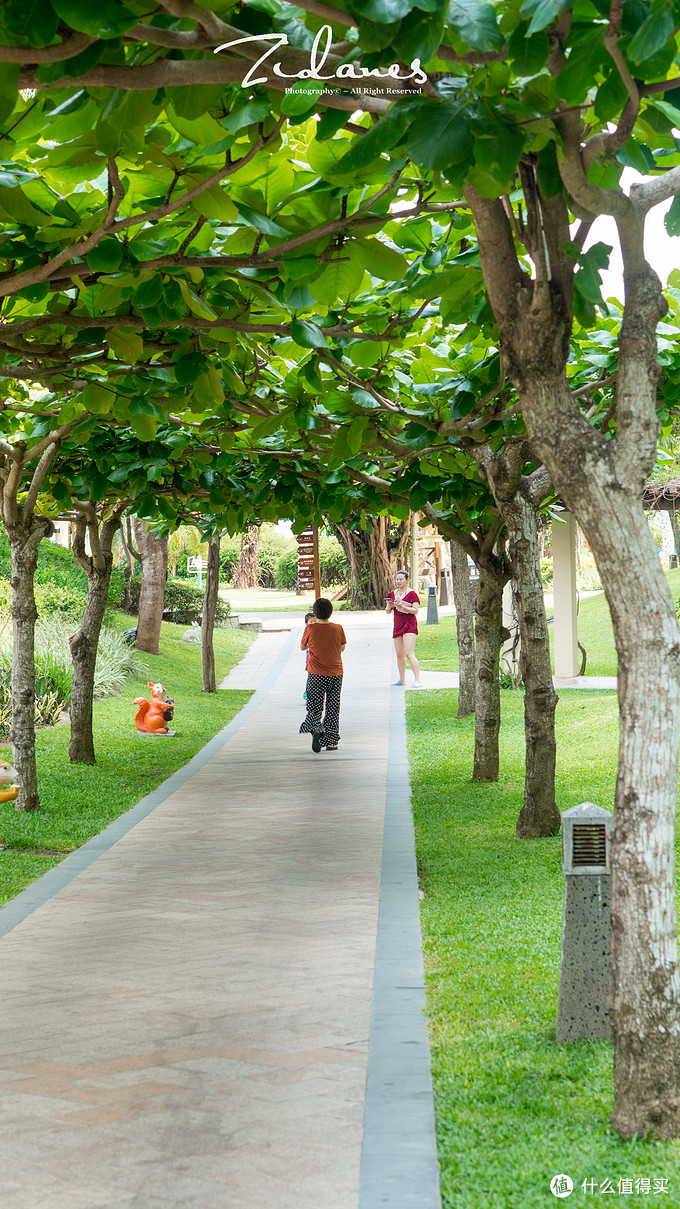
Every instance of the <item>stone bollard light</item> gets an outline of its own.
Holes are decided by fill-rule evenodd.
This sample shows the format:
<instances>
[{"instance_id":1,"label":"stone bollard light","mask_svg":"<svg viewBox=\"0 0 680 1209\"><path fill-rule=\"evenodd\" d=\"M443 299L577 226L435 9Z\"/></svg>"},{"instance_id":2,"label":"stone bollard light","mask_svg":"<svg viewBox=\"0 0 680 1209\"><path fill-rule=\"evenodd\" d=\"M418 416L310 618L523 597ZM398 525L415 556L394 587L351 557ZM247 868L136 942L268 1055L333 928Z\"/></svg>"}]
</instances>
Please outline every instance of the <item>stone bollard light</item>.
<instances>
[{"instance_id":1,"label":"stone bollard light","mask_svg":"<svg viewBox=\"0 0 680 1209\"><path fill-rule=\"evenodd\" d=\"M612 817L610 812L591 803L583 803L562 814L562 847L565 894L556 1037L558 1043L583 1039L609 1039L611 1035L607 1006L610 947L610 852Z\"/></svg>"},{"instance_id":2,"label":"stone bollard light","mask_svg":"<svg viewBox=\"0 0 680 1209\"><path fill-rule=\"evenodd\" d=\"M439 624L436 587L431 585L428 589L427 611L426 624Z\"/></svg>"}]
</instances>

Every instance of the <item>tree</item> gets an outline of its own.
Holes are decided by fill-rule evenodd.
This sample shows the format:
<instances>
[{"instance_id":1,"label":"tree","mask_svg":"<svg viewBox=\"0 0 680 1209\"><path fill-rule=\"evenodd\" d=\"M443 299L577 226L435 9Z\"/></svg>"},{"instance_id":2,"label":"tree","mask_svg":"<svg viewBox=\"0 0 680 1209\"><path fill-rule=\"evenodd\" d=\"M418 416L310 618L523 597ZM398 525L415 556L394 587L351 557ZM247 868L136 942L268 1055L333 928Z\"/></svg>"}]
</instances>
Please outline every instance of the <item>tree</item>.
<instances>
[{"instance_id":1,"label":"tree","mask_svg":"<svg viewBox=\"0 0 680 1209\"><path fill-rule=\"evenodd\" d=\"M164 598L168 559L168 536L159 536L150 529L147 520L135 517L133 521L133 532L141 559L142 577L139 600L137 635L135 643L137 649L157 655L161 652L159 646L161 625L164 607Z\"/></svg>"},{"instance_id":2,"label":"tree","mask_svg":"<svg viewBox=\"0 0 680 1209\"><path fill-rule=\"evenodd\" d=\"M559 832L561 822L555 796L556 742L555 735L555 710L558 699L553 687L550 651L538 546L537 506L551 491L550 480L542 467L528 476L522 476L528 453L525 441L516 441L494 454L488 445L477 445L475 452L480 467L488 481L507 529L517 602L520 639L520 672L524 687L526 766L523 805L517 823L518 838L535 838Z\"/></svg>"},{"instance_id":3,"label":"tree","mask_svg":"<svg viewBox=\"0 0 680 1209\"><path fill-rule=\"evenodd\" d=\"M75 504L79 513L74 524L73 555L76 562L86 573L88 584L87 602L79 628L69 639L73 668L73 674L70 707L71 733L69 745L69 757L72 762L91 764L96 763L93 729L93 704L95 673L99 637L106 607L113 563L112 541L120 526L120 518L128 501L121 501L111 509L102 509L103 516L97 514L95 506L89 501ZM90 552L86 551L86 533L89 537Z\"/></svg>"},{"instance_id":4,"label":"tree","mask_svg":"<svg viewBox=\"0 0 680 1209\"><path fill-rule=\"evenodd\" d=\"M595 2L598 19L576 6L476 0L435 12L407 1L375 10L374 0L353 0L352 11L310 3L286 46L270 56L280 14L258 10L257 38L229 25L215 12L182 0L161 0L162 18L147 27L124 4L77 15L69 28L46 2L30 12L17 0L4 5L3 119L12 124L14 186L3 184L0 205L8 221L2 331L3 376L80 392L71 417L106 406L94 378L114 382L117 405L144 439L177 403L200 429L207 412L243 416L243 432L228 439L252 450L278 429L277 402L269 403L271 348L286 340L313 390L329 362L356 393L336 438L338 469L381 438L382 420L369 414L377 393L401 419L413 450L442 424L417 415L415 388L402 411L398 371L382 376L383 348L423 337L417 325L438 298L444 326L492 331L503 354L502 375L514 384L535 465L546 465L555 488L578 518L593 548L612 613L620 665L621 736L613 847L612 1017L615 1045L615 1127L624 1135L676 1136L680 1131L680 1015L670 842L677 785L679 630L638 501L658 439L656 328L666 309L660 287L644 258L642 233L648 209L678 192L676 25L672 10ZM626 288L613 395L602 382L588 405L567 368L572 331L596 325L604 247L583 250L593 215L613 214L622 246ZM309 88L314 36L328 21L331 38L317 97ZM310 164L285 176L292 139L286 118L308 143ZM628 162L654 177L625 194L619 177ZM455 424L475 410L462 389L448 389ZM295 483L287 485L312 515L332 485L309 500ZM326 423L303 397L297 404L300 422ZM399 78L397 104L370 90ZM256 64L264 82L239 89L245 70ZM491 400L483 423L504 423ZM365 92L344 94L348 79L362 80ZM70 191L74 179L92 183L81 195ZM284 98L285 79L306 73ZM422 350L428 370L439 354L428 347ZM371 297L361 296L368 265Z\"/></svg>"},{"instance_id":5,"label":"tree","mask_svg":"<svg viewBox=\"0 0 680 1209\"><path fill-rule=\"evenodd\" d=\"M241 538L240 556L236 568L234 579L234 588L239 590L246 589L255 589L258 585L258 556L260 529L258 524L251 524Z\"/></svg>"},{"instance_id":6,"label":"tree","mask_svg":"<svg viewBox=\"0 0 680 1209\"><path fill-rule=\"evenodd\" d=\"M346 554L350 572L348 602L352 608L370 609L384 607L385 598L394 586L395 573L405 563L405 554L410 534L410 514L405 520L395 520L387 516L352 518L353 524L348 521L333 523L332 527Z\"/></svg>"},{"instance_id":7,"label":"tree","mask_svg":"<svg viewBox=\"0 0 680 1209\"><path fill-rule=\"evenodd\" d=\"M54 527L49 517L36 512L40 491L61 443L72 427L67 425L50 429L48 424L48 432L32 442L27 433L17 432L15 443L0 439L0 512L10 547L12 596L12 720L11 735L13 762L19 774L20 791L14 809L25 811L37 810L40 806L35 750L34 702L35 698L35 624L38 615L35 603L34 582L39 542L51 535Z\"/></svg>"},{"instance_id":8,"label":"tree","mask_svg":"<svg viewBox=\"0 0 680 1209\"><path fill-rule=\"evenodd\" d=\"M459 655L459 687L457 716L463 718L474 712L475 653L474 644L474 616L468 560L468 556L459 544L451 539L449 543L451 561L453 594L455 608L457 640Z\"/></svg>"},{"instance_id":9,"label":"tree","mask_svg":"<svg viewBox=\"0 0 680 1209\"><path fill-rule=\"evenodd\" d=\"M216 609L218 599L220 570L220 534L212 534L209 539L201 633L202 675L202 687L204 692L216 692L216 676L213 637Z\"/></svg>"}]
</instances>

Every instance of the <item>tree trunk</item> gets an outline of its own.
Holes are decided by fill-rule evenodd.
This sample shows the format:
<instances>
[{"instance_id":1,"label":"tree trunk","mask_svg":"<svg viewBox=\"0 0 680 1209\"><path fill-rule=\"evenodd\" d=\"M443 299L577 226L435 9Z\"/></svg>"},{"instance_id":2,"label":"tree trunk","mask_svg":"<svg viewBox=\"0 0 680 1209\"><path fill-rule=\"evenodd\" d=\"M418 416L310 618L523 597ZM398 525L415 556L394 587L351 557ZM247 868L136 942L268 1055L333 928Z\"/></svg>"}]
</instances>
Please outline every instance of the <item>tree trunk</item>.
<instances>
[{"instance_id":1,"label":"tree trunk","mask_svg":"<svg viewBox=\"0 0 680 1209\"><path fill-rule=\"evenodd\" d=\"M474 713L475 689L475 665L474 614L467 554L453 539L450 546L453 594L455 607L457 638L459 657L459 688L457 717L462 718Z\"/></svg>"},{"instance_id":2,"label":"tree trunk","mask_svg":"<svg viewBox=\"0 0 680 1209\"><path fill-rule=\"evenodd\" d=\"M202 692L216 692L216 676L213 640L215 617L218 598L220 571L220 540L218 535L210 538L208 546L208 557L202 617L201 640L202 668Z\"/></svg>"},{"instance_id":3,"label":"tree trunk","mask_svg":"<svg viewBox=\"0 0 680 1209\"><path fill-rule=\"evenodd\" d=\"M369 529L352 529L345 525L334 524L333 528L345 552L350 569L350 578L348 602L351 607L362 609L384 608L386 595L393 589L396 571L402 567L410 535L410 520L399 522L390 521L388 517L368 518Z\"/></svg>"},{"instance_id":4,"label":"tree trunk","mask_svg":"<svg viewBox=\"0 0 680 1209\"><path fill-rule=\"evenodd\" d=\"M133 522L134 533L142 563L142 579L140 593L136 648L156 655L160 653L159 644L164 602L165 583L167 578L168 556L168 537L158 538L150 532L146 521L136 518Z\"/></svg>"},{"instance_id":5,"label":"tree trunk","mask_svg":"<svg viewBox=\"0 0 680 1209\"><path fill-rule=\"evenodd\" d=\"M31 517L26 525L5 526L9 538L11 565L13 648L11 677L12 689L12 713L11 740L14 766L19 774L20 792L14 803L16 811L34 811L40 808L35 747L35 624L38 615L35 602L34 579L40 540L51 532L53 526L46 518Z\"/></svg>"},{"instance_id":6,"label":"tree trunk","mask_svg":"<svg viewBox=\"0 0 680 1209\"><path fill-rule=\"evenodd\" d=\"M132 612L132 606L131 587L133 575L133 557L126 538L125 525L125 520L121 520L119 527L120 538L125 560L124 573L124 583L123 596L121 602L121 609L125 612ZM129 527L130 522L129 517L126 519Z\"/></svg>"},{"instance_id":7,"label":"tree trunk","mask_svg":"<svg viewBox=\"0 0 680 1209\"><path fill-rule=\"evenodd\" d=\"M537 373L521 392L522 406L535 449L552 471L555 487L582 527L596 561L611 614L618 659L619 749L611 859L611 906L610 1015L614 1045L614 1127L623 1137L650 1135L663 1139L680 1136L680 981L678 977L673 842L678 783L678 729L680 718L680 636L673 603L641 505L644 478L653 464L656 449L655 344L643 305L635 309L636 281L626 281L626 313L620 340L616 438L606 441L570 415L571 400L566 378ZM558 413L561 423L547 426L545 416Z\"/></svg>"},{"instance_id":8,"label":"tree trunk","mask_svg":"<svg viewBox=\"0 0 680 1209\"><path fill-rule=\"evenodd\" d=\"M610 1016L614 1045L614 1127L623 1136L680 1137L680 981L678 977L673 843L678 784L678 728L680 717L680 634L673 604L640 502L645 480L654 465L659 430L656 383L658 375L656 328L667 309L660 283L644 258L645 187L634 185L631 198L617 192L615 208L611 207L612 191L599 189L586 180L581 155L581 115L565 113L559 122L565 150L559 171L573 198L584 210L615 213L624 267L625 305L619 340L618 372L612 411L616 418L616 434L592 428L571 392L565 370L570 340L574 266L564 260L569 218L562 194L547 201L536 187L530 201L541 209L531 254L536 276L531 280L517 261L513 232L501 202L465 191L473 212L489 299L498 324L501 349L516 390L534 454L547 466L557 492L582 527L596 561L611 613L618 658L620 737L611 860Z\"/></svg>"},{"instance_id":9,"label":"tree trunk","mask_svg":"<svg viewBox=\"0 0 680 1209\"><path fill-rule=\"evenodd\" d=\"M94 550L88 556L85 551L86 516L80 516L75 524L73 551L75 560L86 572L88 583L87 601L79 629L69 639L73 668L73 674L70 706L71 734L68 751L72 763L96 764L93 729L93 707L95 672L99 638L107 602L113 562L111 548L114 535L119 526L117 519L103 522L96 556Z\"/></svg>"},{"instance_id":10,"label":"tree trunk","mask_svg":"<svg viewBox=\"0 0 680 1209\"><path fill-rule=\"evenodd\" d=\"M490 566L481 565L475 612L476 677L474 757L473 780L491 783L497 780L499 771L500 693L499 667L501 647L508 634L502 624L502 598L505 579Z\"/></svg>"},{"instance_id":11,"label":"tree trunk","mask_svg":"<svg viewBox=\"0 0 680 1209\"><path fill-rule=\"evenodd\" d=\"M558 699L553 686L549 640L540 569L536 508L519 493L509 502L503 502L501 508L508 530L513 573L517 589L516 595L520 638L520 674L525 688L524 701L526 757L523 805L517 823L516 833L519 838L537 838L558 834L561 824L561 816L555 799L555 767L556 763L555 710Z\"/></svg>"},{"instance_id":12,"label":"tree trunk","mask_svg":"<svg viewBox=\"0 0 680 1209\"><path fill-rule=\"evenodd\" d=\"M258 557L260 533L260 527L256 524L251 524L241 538L241 548L234 579L234 588L239 590L248 589L254 589L258 587Z\"/></svg>"}]
</instances>

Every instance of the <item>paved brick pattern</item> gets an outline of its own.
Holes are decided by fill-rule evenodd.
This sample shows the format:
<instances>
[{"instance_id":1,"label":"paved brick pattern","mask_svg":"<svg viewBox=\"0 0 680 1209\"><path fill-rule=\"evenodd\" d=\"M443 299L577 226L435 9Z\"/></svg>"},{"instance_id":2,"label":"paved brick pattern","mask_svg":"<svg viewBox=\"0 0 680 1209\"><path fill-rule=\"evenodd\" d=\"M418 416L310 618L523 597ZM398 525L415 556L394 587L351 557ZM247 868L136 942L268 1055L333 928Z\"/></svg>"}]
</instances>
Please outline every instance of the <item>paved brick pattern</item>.
<instances>
[{"instance_id":1,"label":"paved brick pattern","mask_svg":"<svg viewBox=\"0 0 680 1209\"><path fill-rule=\"evenodd\" d=\"M58 893L0 940L3 1010L0 1019L1 1209L356 1209L386 785L392 647L379 616L352 624L347 648L340 752L312 755L307 737L296 734L303 712L303 657L295 643L280 677L250 717L201 769ZM267 635L269 663L289 638Z\"/></svg>"}]
</instances>

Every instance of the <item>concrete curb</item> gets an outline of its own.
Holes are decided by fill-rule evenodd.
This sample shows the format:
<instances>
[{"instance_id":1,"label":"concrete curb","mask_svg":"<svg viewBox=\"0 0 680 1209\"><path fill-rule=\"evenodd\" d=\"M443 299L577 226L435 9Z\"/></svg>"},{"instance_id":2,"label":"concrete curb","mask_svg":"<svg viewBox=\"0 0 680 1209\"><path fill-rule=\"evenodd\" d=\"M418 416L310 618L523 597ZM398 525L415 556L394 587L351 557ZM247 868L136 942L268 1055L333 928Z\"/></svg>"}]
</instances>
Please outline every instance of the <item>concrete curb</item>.
<instances>
[{"instance_id":1,"label":"concrete curb","mask_svg":"<svg viewBox=\"0 0 680 1209\"><path fill-rule=\"evenodd\" d=\"M430 1066L430 1048L424 1011L425 1001L419 902L406 737L404 695L393 689L391 706L385 822L378 925L358 1209L442 1209Z\"/></svg>"}]
</instances>

